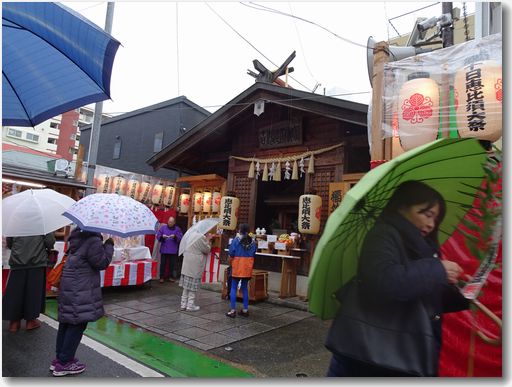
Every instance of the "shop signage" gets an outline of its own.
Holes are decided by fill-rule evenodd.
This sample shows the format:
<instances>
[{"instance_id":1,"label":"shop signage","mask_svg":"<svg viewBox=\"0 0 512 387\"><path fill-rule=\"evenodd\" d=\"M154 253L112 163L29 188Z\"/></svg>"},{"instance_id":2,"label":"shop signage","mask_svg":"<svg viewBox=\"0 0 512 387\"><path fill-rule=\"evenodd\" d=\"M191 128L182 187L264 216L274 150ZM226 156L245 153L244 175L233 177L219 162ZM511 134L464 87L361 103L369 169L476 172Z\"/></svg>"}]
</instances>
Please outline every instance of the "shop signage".
<instances>
[{"instance_id":1,"label":"shop signage","mask_svg":"<svg viewBox=\"0 0 512 387\"><path fill-rule=\"evenodd\" d=\"M258 135L259 143L259 147L262 149L266 149L284 147L295 145L300 145L303 143L302 132L302 117L297 117L293 119L281 121L259 129Z\"/></svg>"}]
</instances>

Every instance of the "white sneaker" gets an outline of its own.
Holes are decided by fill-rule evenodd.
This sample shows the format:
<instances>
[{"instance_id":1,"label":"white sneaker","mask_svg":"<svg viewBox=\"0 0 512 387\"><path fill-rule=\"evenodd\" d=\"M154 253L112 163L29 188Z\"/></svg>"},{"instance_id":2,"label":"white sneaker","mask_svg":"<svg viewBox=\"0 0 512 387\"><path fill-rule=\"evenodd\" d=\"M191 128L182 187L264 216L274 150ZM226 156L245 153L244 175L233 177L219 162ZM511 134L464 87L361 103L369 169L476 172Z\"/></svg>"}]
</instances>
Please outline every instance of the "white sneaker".
<instances>
[{"instance_id":1,"label":"white sneaker","mask_svg":"<svg viewBox=\"0 0 512 387\"><path fill-rule=\"evenodd\" d=\"M183 304L180 306L180 310L183 311L185 311L187 308L187 306Z\"/></svg>"},{"instance_id":2,"label":"white sneaker","mask_svg":"<svg viewBox=\"0 0 512 387\"><path fill-rule=\"evenodd\" d=\"M201 308L199 306L195 305L190 305L186 307L186 311L197 311Z\"/></svg>"}]
</instances>

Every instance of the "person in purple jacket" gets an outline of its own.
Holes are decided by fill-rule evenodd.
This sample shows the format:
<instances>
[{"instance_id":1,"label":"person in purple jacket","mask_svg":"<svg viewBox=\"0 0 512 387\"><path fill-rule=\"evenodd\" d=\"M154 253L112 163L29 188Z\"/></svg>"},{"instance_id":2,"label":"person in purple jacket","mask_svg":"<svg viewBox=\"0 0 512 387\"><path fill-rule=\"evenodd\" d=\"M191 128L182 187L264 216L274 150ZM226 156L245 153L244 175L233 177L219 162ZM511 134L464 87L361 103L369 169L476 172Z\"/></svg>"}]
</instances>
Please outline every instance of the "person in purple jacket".
<instances>
[{"instance_id":1,"label":"person in purple jacket","mask_svg":"<svg viewBox=\"0 0 512 387\"><path fill-rule=\"evenodd\" d=\"M160 251L161 255L160 266L160 278L159 282L162 283L166 280L174 283L176 279L174 273L178 258L178 248L183 235L182 230L175 224L176 222L175 218L171 216L168 220L167 225L163 225L159 230L156 237L161 243ZM166 266L170 266L168 271L166 276Z\"/></svg>"}]
</instances>

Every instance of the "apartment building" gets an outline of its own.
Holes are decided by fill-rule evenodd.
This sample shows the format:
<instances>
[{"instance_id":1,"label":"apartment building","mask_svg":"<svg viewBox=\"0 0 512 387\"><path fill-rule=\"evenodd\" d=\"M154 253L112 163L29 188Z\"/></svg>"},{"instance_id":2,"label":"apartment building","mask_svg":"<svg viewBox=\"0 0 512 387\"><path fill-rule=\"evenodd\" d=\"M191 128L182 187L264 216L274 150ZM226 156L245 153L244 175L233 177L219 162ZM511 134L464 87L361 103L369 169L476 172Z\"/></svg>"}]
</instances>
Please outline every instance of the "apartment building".
<instances>
[{"instance_id":1,"label":"apartment building","mask_svg":"<svg viewBox=\"0 0 512 387\"><path fill-rule=\"evenodd\" d=\"M54 117L39 124L34 127L22 127L6 126L2 127L2 142L8 144L26 147L32 149L42 152L55 154L69 161L76 161L80 138L80 126L89 125L93 123L94 110L87 107L81 107ZM103 119L111 117L109 115L103 114Z\"/></svg>"}]
</instances>

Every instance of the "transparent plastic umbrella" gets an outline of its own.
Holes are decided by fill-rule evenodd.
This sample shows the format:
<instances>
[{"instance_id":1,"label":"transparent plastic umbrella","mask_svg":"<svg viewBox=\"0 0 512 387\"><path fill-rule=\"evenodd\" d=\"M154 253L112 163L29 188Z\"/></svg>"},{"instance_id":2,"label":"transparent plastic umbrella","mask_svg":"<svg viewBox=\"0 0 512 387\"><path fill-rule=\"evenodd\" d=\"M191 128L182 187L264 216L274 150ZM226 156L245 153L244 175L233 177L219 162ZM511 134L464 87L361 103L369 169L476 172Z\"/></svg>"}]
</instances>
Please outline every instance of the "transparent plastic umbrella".
<instances>
[{"instance_id":1,"label":"transparent plastic umbrella","mask_svg":"<svg viewBox=\"0 0 512 387\"><path fill-rule=\"evenodd\" d=\"M194 225L187 230L180 242L179 248L178 255L182 255L184 251L202 236L214 227L220 223L221 219L219 218L207 218L199 221Z\"/></svg>"},{"instance_id":2,"label":"transparent plastic umbrella","mask_svg":"<svg viewBox=\"0 0 512 387\"><path fill-rule=\"evenodd\" d=\"M6 198L2 200L2 235L11 237L21 236L45 235L72 223L72 221L61 214L76 202L72 198L50 189L29 189Z\"/></svg>"}]
</instances>

